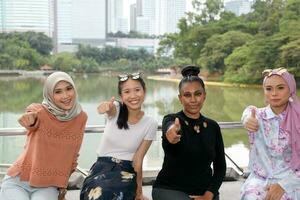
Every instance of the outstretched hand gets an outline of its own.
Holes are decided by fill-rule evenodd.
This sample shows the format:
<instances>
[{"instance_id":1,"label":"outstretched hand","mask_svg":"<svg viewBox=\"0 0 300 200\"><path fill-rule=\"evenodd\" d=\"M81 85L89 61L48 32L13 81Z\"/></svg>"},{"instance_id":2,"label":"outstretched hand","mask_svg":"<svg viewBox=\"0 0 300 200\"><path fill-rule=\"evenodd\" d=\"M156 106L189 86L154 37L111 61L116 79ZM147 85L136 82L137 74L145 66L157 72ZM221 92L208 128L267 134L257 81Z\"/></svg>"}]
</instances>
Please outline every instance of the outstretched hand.
<instances>
[{"instance_id":1,"label":"outstretched hand","mask_svg":"<svg viewBox=\"0 0 300 200\"><path fill-rule=\"evenodd\" d=\"M259 128L258 120L256 118L256 111L253 107L251 110L251 115L245 119L245 122L244 127L250 132L257 132Z\"/></svg>"},{"instance_id":2,"label":"outstretched hand","mask_svg":"<svg viewBox=\"0 0 300 200\"><path fill-rule=\"evenodd\" d=\"M97 108L99 114L107 113L111 113L115 107L114 105L115 97L112 97L109 101L101 102L99 106Z\"/></svg>"},{"instance_id":3,"label":"outstretched hand","mask_svg":"<svg viewBox=\"0 0 300 200\"><path fill-rule=\"evenodd\" d=\"M166 133L166 137L168 141L172 144L175 144L179 142L181 137L181 135L179 133L181 126L180 127L180 122L178 118L175 118L174 124L170 126L170 127Z\"/></svg>"},{"instance_id":4,"label":"outstretched hand","mask_svg":"<svg viewBox=\"0 0 300 200\"><path fill-rule=\"evenodd\" d=\"M27 127L33 126L35 124L37 117L37 112L26 112L28 113L24 113L18 120L19 124L22 126L26 128Z\"/></svg>"}]
</instances>

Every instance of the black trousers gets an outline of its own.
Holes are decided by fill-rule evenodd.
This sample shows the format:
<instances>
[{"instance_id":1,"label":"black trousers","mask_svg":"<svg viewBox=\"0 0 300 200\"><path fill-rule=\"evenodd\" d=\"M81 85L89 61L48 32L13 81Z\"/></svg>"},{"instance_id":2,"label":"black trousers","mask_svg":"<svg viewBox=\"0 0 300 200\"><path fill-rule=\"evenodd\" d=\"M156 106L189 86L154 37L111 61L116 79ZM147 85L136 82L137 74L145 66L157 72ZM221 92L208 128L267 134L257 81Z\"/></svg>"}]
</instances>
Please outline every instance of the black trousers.
<instances>
[{"instance_id":1,"label":"black trousers","mask_svg":"<svg viewBox=\"0 0 300 200\"><path fill-rule=\"evenodd\" d=\"M191 200L191 199L188 194L185 193L180 191L174 190L165 189L159 188L153 188L152 192L152 196L153 200ZM219 200L219 195L215 197L214 196L213 200Z\"/></svg>"}]
</instances>

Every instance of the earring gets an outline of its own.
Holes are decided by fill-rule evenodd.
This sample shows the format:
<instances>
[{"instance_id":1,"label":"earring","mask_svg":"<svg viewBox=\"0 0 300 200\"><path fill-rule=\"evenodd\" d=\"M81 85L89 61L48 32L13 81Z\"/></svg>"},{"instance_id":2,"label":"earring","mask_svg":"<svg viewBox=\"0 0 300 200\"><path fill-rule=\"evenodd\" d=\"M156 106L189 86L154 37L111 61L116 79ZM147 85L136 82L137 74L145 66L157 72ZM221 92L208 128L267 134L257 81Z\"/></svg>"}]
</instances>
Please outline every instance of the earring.
<instances>
[{"instance_id":1,"label":"earring","mask_svg":"<svg viewBox=\"0 0 300 200\"><path fill-rule=\"evenodd\" d=\"M291 97L289 97L289 102L293 102L293 98Z\"/></svg>"}]
</instances>

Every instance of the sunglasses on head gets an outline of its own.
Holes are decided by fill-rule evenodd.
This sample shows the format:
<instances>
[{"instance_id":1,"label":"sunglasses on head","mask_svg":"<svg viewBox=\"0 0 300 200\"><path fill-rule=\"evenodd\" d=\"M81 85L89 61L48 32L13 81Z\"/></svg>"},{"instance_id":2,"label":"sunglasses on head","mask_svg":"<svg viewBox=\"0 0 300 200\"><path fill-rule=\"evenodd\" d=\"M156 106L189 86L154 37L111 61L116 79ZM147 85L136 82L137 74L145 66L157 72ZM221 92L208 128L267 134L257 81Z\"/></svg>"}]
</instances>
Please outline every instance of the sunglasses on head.
<instances>
[{"instance_id":1,"label":"sunglasses on head","mask_svg":"<svg viewBox=\"0 0 300 200\"><path fill-rule=\"evenodd\" d=\"M141 77L141 73L139 72L134 72L136 73L128 74L124 74L118 75L119 81L123 82L128 80L130 78L134 80L136 80L140 78Z\"/></svg>"},{"instance_id":2,"label":"sunglasses on head","mask_svg":"<svg viewBox=\"0 0 300 200\"><path fill-rule=\"evenodd\" d=\"M268 77L272 75L280 75L280 77L283 73L288 72L287 69L280 67L282 68L271 69L267 69L262 72L263 77Z\"/></svg>"}]
</instances>

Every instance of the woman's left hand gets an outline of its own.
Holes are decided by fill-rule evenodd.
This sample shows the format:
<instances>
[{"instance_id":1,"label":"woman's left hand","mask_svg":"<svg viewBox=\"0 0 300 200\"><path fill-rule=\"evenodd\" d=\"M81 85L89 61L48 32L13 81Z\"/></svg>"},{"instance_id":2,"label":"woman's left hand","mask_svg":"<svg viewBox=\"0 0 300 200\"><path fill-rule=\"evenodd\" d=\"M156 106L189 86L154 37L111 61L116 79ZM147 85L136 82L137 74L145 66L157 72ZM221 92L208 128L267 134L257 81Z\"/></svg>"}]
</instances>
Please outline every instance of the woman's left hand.
<instances>
[{"instance_id":1,"label":"woman's left hand","mask_svg":"<svg viewBox=\"0 0 300 200\"><path fill-rule=\"evenodd\" d=\"M280 200L284 193L285 192L283 188L277 183L275 184L274 184L267 186L266 191L267 189L267 194L265 200Z\"/></svg>"},{"instance_id":2,"label":"woman's left hand","mask_svg":"<svg viewBox=\"0 0 300 200\"><path fill-rule=\"evenodd\" d=\"M67 192L67 189L65 188L59 188L58 200L65 200L65 196Z\"/></svg>"},{"instance_id":3,"label":"woman's left hand","mask_svg":"<svg viewBox=\"0 0 300 200\"><path fill-rule=\"evenodd\" d=\"M146 197L141 193L142 194L137 194L135 198L135 200L150 200Z\"/></svg>"},{"instance_id":4,"label":"woman's left hand","mask_svg":"<svg viewBox=\"0 0 300 200\"><path fill-rule=\"evenodd\" d=\"M204 195L200 196L202 195L190 195L189 197L193 199L194 200L212 200L213 198L213 193L209 191L206 191Z\"/></svg>"}]
</instances>

